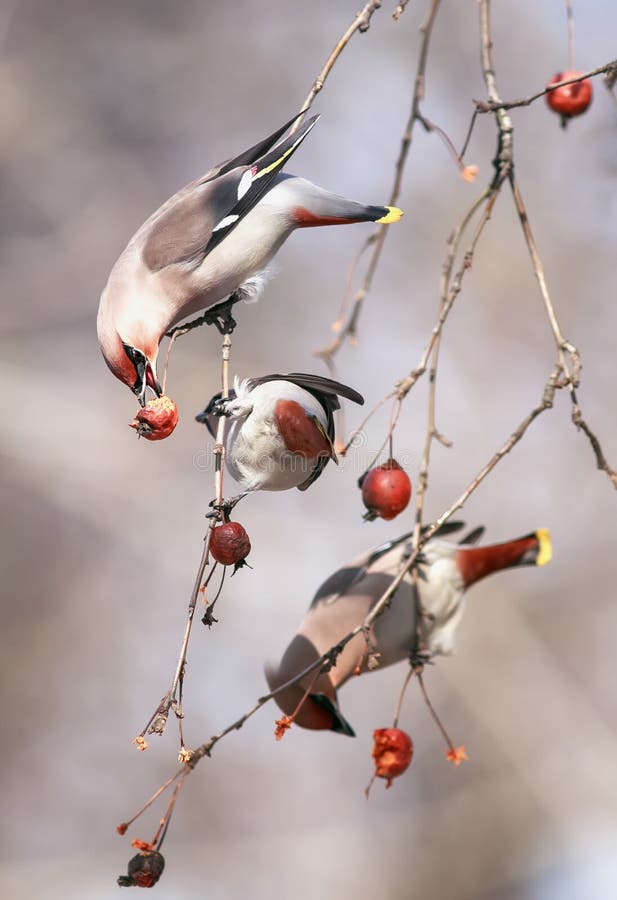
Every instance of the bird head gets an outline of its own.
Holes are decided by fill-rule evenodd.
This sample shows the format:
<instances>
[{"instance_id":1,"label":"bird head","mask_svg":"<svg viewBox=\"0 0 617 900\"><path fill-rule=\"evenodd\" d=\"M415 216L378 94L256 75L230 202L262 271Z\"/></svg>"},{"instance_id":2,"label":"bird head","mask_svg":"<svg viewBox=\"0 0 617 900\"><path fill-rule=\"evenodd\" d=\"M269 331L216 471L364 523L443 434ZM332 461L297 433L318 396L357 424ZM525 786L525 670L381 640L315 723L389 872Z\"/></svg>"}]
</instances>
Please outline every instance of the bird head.
<instances>
[{"instance_id":1,"label":"bird head","mask_svg":"<svg viewBox=\"0 0 617 900\"><path fill-rule=\"evenodd\" d=\"M115 329L112 334L107 333L99 334L101 350L107 366L118 379L127 385L138 398L141 406L145 406L147 389L151 388L156 396L160 397L163 392L156 373L156 363L158 352L158 346L156 342L146 341L137 337L121 337Z\"/></svg>"}]
</instances>

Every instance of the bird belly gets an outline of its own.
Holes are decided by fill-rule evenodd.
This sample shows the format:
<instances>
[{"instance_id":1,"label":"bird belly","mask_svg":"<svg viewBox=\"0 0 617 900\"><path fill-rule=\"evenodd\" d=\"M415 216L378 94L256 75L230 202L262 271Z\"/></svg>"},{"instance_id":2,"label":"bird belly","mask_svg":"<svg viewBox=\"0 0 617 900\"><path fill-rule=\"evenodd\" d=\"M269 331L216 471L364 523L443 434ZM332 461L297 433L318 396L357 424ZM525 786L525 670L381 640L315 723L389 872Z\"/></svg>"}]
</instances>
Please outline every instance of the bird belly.
<instances>
[{"instance_id":1,"label":"bird belly","mask_svg":"<svg viewBox=\"0 0 617 900\"><path fill-rule=\"evenodd\" d=\"M232 476L245 484L248 489L278 491L294 488L306 480L314 468L316 461L288 451L274 426L263 423L258 432L253 428L248 428L248 422L235 433L230 432L228 457Z\"/></svg>"}]
</instances>

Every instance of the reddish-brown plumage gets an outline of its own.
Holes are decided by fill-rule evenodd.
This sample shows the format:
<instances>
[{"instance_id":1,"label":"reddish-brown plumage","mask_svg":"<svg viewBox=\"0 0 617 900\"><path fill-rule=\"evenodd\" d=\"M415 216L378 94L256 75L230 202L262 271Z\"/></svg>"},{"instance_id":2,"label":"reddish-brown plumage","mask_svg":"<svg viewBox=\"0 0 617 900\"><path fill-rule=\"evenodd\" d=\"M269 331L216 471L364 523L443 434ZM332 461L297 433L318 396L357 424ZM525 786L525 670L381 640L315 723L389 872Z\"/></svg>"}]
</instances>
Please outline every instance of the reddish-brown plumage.
<instances>
[{"instance_id":1,"label":"reddish-brown plumage","mask_svg":"<svg viewBox=\"0 0 617 900\"><path fill-rule=\"evenodd\" d=\"M319 216L302 207L296 207L293 211L292 215L295 226L300 228L308 227L358 223L364 220L361 219L352 219L341 217L323 216Z\"/></svg>"},{"instance_id":2,"label":"reddish-brown plumage","mask_svg":"<svg viewBox=\"0 0 617 900\"><path fill-rule=\"evenodd\" d=\"M314 419L308 416L303 406L295 401L282 399L277 401L274 411L274 419L287 449L308 459L320 457L330 457L332 453L331 445L326 436L318 427Z\"/></svg>"},{"instance_id":3,"label":"reddish-brown plumage","mask_svg":"<svg viewBox=\"0 0 617 900\"><path fill-rule=\"evenodd\" d=\"M530 536L509 542L492 546L482 547L469 547L461 548L457 553L457 565L466 588L484 577L494 572L520 564L524 555L530 551L538 551L538 539L534 534Z\"/></svg>"}]
</instances>

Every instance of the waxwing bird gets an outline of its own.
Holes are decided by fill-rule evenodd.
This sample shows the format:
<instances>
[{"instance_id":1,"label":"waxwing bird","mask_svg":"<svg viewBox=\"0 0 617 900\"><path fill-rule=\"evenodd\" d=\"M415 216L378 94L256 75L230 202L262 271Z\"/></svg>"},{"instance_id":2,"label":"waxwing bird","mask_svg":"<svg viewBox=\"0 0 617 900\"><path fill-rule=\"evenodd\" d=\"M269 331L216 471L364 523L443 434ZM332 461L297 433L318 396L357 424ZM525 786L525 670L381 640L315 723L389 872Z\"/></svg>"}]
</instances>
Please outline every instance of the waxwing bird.
<instances>
[{"instance_id":1,"label":"waxwing bird","mask_svg":"<svg viewBox=\"0 0 617 900\"><path fill-rule=\"evenodd\" d=\"M280 491L295 487L304 491L318 478L330 459L337 461L334 449L334 413L339 407L339 397L343 397L361 405L364 401L362 396L350 387L324 377L300 373L270 375L241 381L236 378L228 399L222 400L219 393L195 419L205 424L214 438L217 427L216 416L225 415L231 420L226 433L226 465L233 478L243 484L246 493L256 490Z\"/></svg>"},{"instance_id":2,"label":"waxwing bird","mask_svg":"<svg viewBox=\"0 0 617 900\"><path fill-rule=\"evenodd\" d=\"M300 177L282 174L281 169L318 121L315 115L287 138L280 140L295 118L250 149L216 167L172 196L141 226L115 264L100 300L97 323L99 343L106 362L113 374L130 387L144 405L148 386L159 396L161 391L155 369L159 343L168 330L186 317L221 303L231 295L254 300L263 286L265 268L295 228L362 222L397 222L403 213L395 207L369 206L337 196Z\"/></svg>"},{"instance_id":3,"label":"waxwing bird","mask_svg":"<svg viewBox=\"0 0 617 900\"><path fill-rule=\"evenodd\" d=\"M446 523L445 527L423 547L418 562L419 604L424 613L420 627L423 648L429 655L448 654L453 651L455 633L464 611L464 596L467 588L485 576L510 567L548 564L552 553L549 532L544 529L504 543L479 547L471 546L482 537L484 529L479 527L457 544L444 539L443 535L462 528L464 523ZM363 621L370 610L388 588L412 551L411 532L357 557L327 579L317 592L302 624L286 650L278 667L266 667L266 675L271 691L291 680L325 653ZM412 575L408 572L391 599L390 606L374 621L370 636L370 658L362 632L347 643L329 672L313 670L297 683L274 695L278 705L288 715L294 711L308 690L308 695L295 719L298 725L312 729L328 729L353 736L353 731L339 710L336 691L354 674L360 674L371 669L370 659L376 659L379 669L408 658L417 650L416 609Z\"/></svg>"}]
</instances>

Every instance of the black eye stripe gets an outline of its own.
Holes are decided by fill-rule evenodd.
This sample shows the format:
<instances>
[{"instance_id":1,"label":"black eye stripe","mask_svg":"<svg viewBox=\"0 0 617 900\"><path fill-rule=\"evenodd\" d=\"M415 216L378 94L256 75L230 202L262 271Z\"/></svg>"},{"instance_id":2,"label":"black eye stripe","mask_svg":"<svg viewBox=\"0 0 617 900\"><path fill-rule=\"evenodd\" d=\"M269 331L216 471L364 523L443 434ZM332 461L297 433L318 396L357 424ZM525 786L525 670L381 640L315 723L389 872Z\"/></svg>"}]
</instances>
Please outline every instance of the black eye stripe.
<instances>
[{"instance_id":1,"label":"black eye stripe","mask_svg":"<svg viewBox=\"0 0 617 900\"><path fill-rule=\"evenodd\" d=\"M123 343L122 345L126 355L135 367L137 371L138 363L145 364L146 360L145 354L141 351L127 344Z\"/></svg>"}]
</instances>

